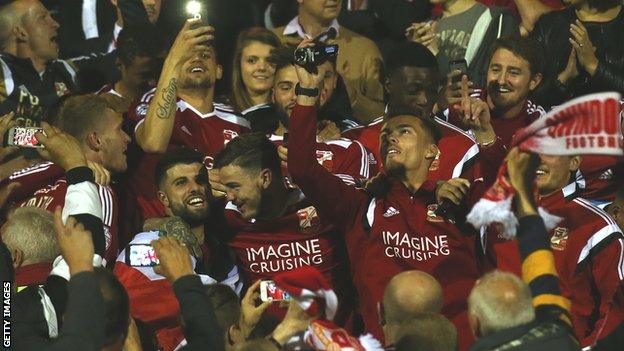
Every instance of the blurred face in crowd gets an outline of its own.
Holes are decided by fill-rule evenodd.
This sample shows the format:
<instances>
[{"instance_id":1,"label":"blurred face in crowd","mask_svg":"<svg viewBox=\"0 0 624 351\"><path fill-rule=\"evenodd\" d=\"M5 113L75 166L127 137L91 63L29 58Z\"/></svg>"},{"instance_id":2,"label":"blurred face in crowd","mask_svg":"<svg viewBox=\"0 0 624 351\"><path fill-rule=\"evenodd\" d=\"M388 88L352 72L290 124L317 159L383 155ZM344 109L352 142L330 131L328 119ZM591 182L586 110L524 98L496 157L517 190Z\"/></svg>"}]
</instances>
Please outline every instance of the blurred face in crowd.
<instances>
[{"instance_id":1,"label":"blurred face in crowd","mask_svg":"<svg viewBox=\"0 0 624 351\"><path fill-rule=\"evenodd\" d=\"M295 106L296 100L295 88L297 83L299 83L299 79L294 65L288 65L276 71L275 76L273 90L273 103L290 117L293 107ZM319 98L319 106L324 106L328 99L335 89L337 77L330 62L326 62L322 65L326 65L327 68L332 67L330 71L334 72L330 74L328 69L325 77ZM331 89L325 89L325 83L326 81L332 84Z\"/></svg>"},{"instance_id":2,"label":"blurred face in crowd","mask_svg":"<svg viewBox=\"0 0 624 351\"><path fill-rule=\"evenodd\" d=\"M541 75L532 75L529 62L511 51L503 48L500 48L494 52L491 59L487 75L487 88L488 98L495 109L504 112L510 109L524 104L530 92L537 87L541 80Z\"/></svg>"},{"instance_id":3,"label":"blurred face in crowd","mask_svg":"<svg viewBox=\"0 0 624 351\"><path fill-rule=\"evenodd\" d=\"M33 59L38 59L48 61L58 59L59 47L56 40L59 25L52 17L49 11L37 0L23 0L19 2L18 9L24 9L23 12L18 10L18 13L23 13L21 24L22 31L19 31L18 40L29 46Z\"/></svg>"},{"instance_id":4,"label":"blurred face in crowd","mask_svg":"<svg viewBox=\"0 0 624 351\"><path fill-rule=\"evenodd\" d=\"M406 171L420 170L422 166L428 168L427 159L433 159L437 154L437 149L432 137L427 134L427 130L422 125L423 122L417 117L404 115L391 118L382 128L380 139L380 151L384 164L385 169L389 175L400 177L404 175Z\"/></svg>"},{"instance_id":5,"label":"blurred face in crowd","mask_svg":"<svg viewBox=\"0 0 624 351\"><path fill-rule=\"evenodd\" d=\"M208 89L213 88L216 81L222 77L222 67L216 63L216 52L212 46L207 49L199 52L186 62L182 67L181 88L186 89Z\"/></svg>"},{"instance_id":6,"label":"blurred face in crowd","mask_svg":"<svg viewBox=\"0 0 624 351\"><path fill-rule=\"evenodd\" d=\"M134 56L129 63L121 63L120 68L122 79L125 83L132 87L136 87L139 92L147 91L150 86L154 86L156 82L157 62L154 58L146 56Z\"/></svg>"},{"instance_id":7,"label":"blurred face in crowd","mask_svg":"<svg viewBox=\"0 0 624 351\"><path fill-rule=\"evenodd\" d=\"M262 170L246 169L236 165L230 164L219 169L219 180L227 188L226 192L228 201L231 201L239 210L243 219L249 220L257 217L261 211L262 207L263 192L268 188L271 182L270 170L266 169Z\"/></svg>"},{"instance_id":8,"label":"blurred face in crowd","mask_svg":"<svg viewBox=\"0 0 624 351\"><path fill-rule=\"evenodd\" d=\"M123 131L123 117L108 107L101 117L100 126L100 130L97 134L99 141L100 152L102 153L102 163L105 168L113 173L123 173L127 168L127 162L126 153L127 147L130 141L130 137Z\"/></svg>"},{"instance_id":9,"label":"blurred face in crowd","mask_svg":"<svg viewBox=\"0 0 624 351\"><path fill-rule=\"evenodd\" d=\"M437 98L438 86L438 76L437 71L429 68L415 67L401 67L390 74L385 86L389 99L389 104L396 106L404 106L410 108L416 116L430 117Z\"/></svg>"},{"instance_id":10,"label":"blurred face in crowd","mask_svg":"<svg viewBox=\"0 0 624 351\"><path fill-rule=\"evenodd\" d=\"M142 0L143 4L148 16L149 21L153 24L155 24L158 20L160 13L162 4L162 0Z\"/></svg>"},{"instance_id":11,"label":"blurred face in crowd","mask_svg":"<svg viewBox=\"0 0 624 351\"><path fill-rule=\"evenodd\" d=\"M307 14L311 17L315 18L318 22L323 23L327 23L332 21L337 18L340 12L341 8L342 0L296 0L299 4L299 11Z\"/></svg>"},{"instance_id":12,"label":"blurred face in crowd","mask_svg":"<svg viewBox=\"0 0 624 351\"><path fill-rule=\"evenodd\" d=\"M540 157L541 164L536 171L536 184L540 194L544 196L561 189L570 183L571 172L576 172L580 166L581 160L581 156L559 156L547 155L541 154Z\"/></svg>"},{"instance_id":13,"label":"blurred face in crowd","mask_svg":"<svg viewBox=\"0 0 624 351\"><path fill-rule=\"evenodd\" d=\"M243 48L241 58L240 67L242 80L247 90L258 95L267 93L273 87L273 80L275 73L275 66L267 61L271 51L275 47L252 40L247 46Z\"/></svg>"},{"instance_id":14,"label":"blurred face in crowd","mask_svg":"<svg viewBox=\"0 0 624 351\"><path fill-rule=\"evenodd\" d=\"M159 185L159 190L158 195L160 200L172 215L182 218L189 226L194 227L198 226L204 223L210 212L211 190L208 180L207 170L203 164L199 163L184 164L180 163L168 169L164 178Z\"/></svg>"}]
</instances>

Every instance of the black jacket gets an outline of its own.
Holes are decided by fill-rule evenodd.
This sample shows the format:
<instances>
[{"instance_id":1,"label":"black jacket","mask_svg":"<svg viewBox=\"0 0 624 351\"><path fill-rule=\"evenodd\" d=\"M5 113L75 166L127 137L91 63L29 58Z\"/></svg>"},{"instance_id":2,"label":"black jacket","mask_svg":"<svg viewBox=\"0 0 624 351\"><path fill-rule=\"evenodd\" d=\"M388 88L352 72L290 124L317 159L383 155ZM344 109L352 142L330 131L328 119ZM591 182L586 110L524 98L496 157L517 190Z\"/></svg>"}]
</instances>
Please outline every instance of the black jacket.
<instances>
[{"instance_id":1,"label":"black jacket","mask_svg":"<svg viewBox=\"0 0 624 351\"><path fill-rule=\"evenodd\" d=\"M547 107L560 104L571 98L591 93L606 91L617 91L624 94L624 34L624 11L620 11L616 18L608 22L587 22L583 23L595 48L599 64L593 78L578 65L580 74L575 80L564 86L557 81L557 75L565 69L572 47L568 40L570 36L569 27L577 18L574 9L569 8L559 11L555 11L542 16L537 22L532 33L533 37L542 44L545 61L545 67L544 78L534 95L534 101L542 106Z\"/></svg>"}]
</instances>

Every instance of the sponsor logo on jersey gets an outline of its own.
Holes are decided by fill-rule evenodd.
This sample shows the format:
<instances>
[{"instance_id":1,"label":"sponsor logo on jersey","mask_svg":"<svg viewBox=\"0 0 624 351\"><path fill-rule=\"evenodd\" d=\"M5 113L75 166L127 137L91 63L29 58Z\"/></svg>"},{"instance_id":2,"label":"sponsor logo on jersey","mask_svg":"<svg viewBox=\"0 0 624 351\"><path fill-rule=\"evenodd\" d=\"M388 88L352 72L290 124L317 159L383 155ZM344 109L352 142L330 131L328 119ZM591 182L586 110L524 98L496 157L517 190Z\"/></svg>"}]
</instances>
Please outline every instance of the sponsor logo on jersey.
<instances>
[{"instance_id":1,"label":"sponsor logo on jersey","mask_svg":"<svg viewBox=\"0 0 624 351\"><path fill-rule=\"evenodd\" d=\"M390 217L400 214L400 212L393 207L389 207L385 213L384 212L383 217L389 218Z\"/></svg>"},{"instance_id":2,"label":"sponsor logo on jersey","mask_svg":"<svg viewBox=\"0 0 624 351\"><path fill-rule=\"evenodd\" d=\"M333 152L331 151L320 150L316 150L316 155L318 163L324 167L327 171L332 172L333 170Z\"/></svg>"},{"instance_id":3,"label":"sponsor logo on jersey","mask_svg":"<svg viewBox=\"0 0 624 351\"><path fill-rule=\"evenodd\" d=\"M441 256L446 256L450 255L450 247L447 235L426 235L388 231L382 229L382 239L385 247L384 254L388 257L392 258L405 259L417 261L426 261Z\"/></svg>"},{"instance_id":4,"label":"sponsor logo on jersey","mask_svg":"<svg viewBox=\"0 0 624 351\"><path fill-rule=\"evenodd\" d=\"M438 210L438 204L429 204L427 207L427 217L426 219L431 222L444 222L444 219L436 214L437 208Z\"/></svg>"},{"instance_id":5,"label":"sponsor logo on jersey","mask_svg":"<svg viewBox=\"0 0 624 351\"><path fill-rule=\"evenodd\" d=\"M567 242L569 233L569 229L567 228L562 227L558 227L554 229L553 235L550 240L551 244L551 248L554 250L563 251L566 247Z\"/></svg>"},{"instance_id":6,"label":"sponsor logo on jersey","mask_svg":"<svg viewBox=\"0 0 624 351\"><path fill-rule=\"evenodd\" d=\"M228 129L224 129L223 132L224 145L225 145L230 141L237 137L238 135L238 133L234 131Z\"/></svg>"},{"instance_id":7,"label":"sponsor logo on jersey","mask_svg":"<svg viewBox=\"0 0 624 351\"><path fill-rule=\"evenodd\" d=\"M64 82L55 82L54 85L57 96L61 97L69 93L69 90Z\"/></svg>"},{"instance_id":8,"label":"sponsor logo on jersey","mask_svg":"<svg viewBox=\"0 0 624 351\"><path fill-rule=\"evenodd\" d=\"M139 116L145 116L147 113L149 106L148 104L142 103L144 104L139 104L135 109L136 114Z\"/></svg>"},{"instance_id":9,"label":"sponsor logo on jersey","mask_svg":"<svg viewBox=\"0 0 624 351\"><path fill-rule=\"evenodd\" d=\"M308 231L316 227L320 224L320 219L318 216L316 208L314 206L310 206L297 211L297 216L299 220L299 224L300 228L304 231Z\"/></svg>"},{"instance_id":10,"label":"sponsor logo on jersey","mask_svg":"<svg viewBox=\"0 0 624 351\"><path fill-rule=\"evenodd\" d=\"M322 249L320 239L314 237L314 239L291 241L279 244L257 245L253 247L246 248L243 261L247 261L246 265L248 269L255 273L274 273L287 271L304 266L313 266L318 267L323 264L323 260Z\"/></svg>"}]
</instances>

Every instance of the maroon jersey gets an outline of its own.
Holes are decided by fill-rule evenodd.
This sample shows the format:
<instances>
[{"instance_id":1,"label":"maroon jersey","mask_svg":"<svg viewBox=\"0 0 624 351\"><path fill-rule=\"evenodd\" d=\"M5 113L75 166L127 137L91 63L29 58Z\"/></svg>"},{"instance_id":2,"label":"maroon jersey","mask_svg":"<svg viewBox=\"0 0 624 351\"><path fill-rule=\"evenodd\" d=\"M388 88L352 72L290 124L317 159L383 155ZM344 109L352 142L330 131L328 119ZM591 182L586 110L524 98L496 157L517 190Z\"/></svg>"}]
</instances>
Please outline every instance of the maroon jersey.
<instances>
[{"instance_id":1,"label":"maroon jersey","mask_svg":"<svg viewBox=\"0 0 624 351\"><path fill-rule=\"evenodd\" d=\"M459 128L439 118L434 118L442 136L438 144L439 153L432 164L429 174L429 179L433 181L446 180L453 178L462 177L467 179L472 182L480 177L479 172L474 165L478 157L479 149L473 137ZM379 161L379 168L382 168L382 161L379 147L381 130L383 125L383 117L379 117L370 124L366 126L353 128L344 132L343 136L349 139L356 140L363 144L366 148L372 152L374 160Z\"/></svg>"},{"instance_id":2,"label":"maroon jersey","mask_svg":"<svg viewBox=\"0 0 624 351\"><path fill-rule=\"evenodd\" d=\"M596 155L583 155L581 164L576 176L577 182L581 185L583 198L590 200L595 204L605 204L613 201L621 183L621 178L624 173L624 163L621 157Z\"/></svg>"},{"instance_id":3,"label":"maroon jersey","mask_svg":"<svg viewBox=\"0 0 624 351\"><path fill-rule=\"evenodd\" d=\"M15 205L18 207L29 206L38 207L54 213L57 206L64 206L66 192L68 186L61 168L50 162L46 162L26 169L14 173L14 174L9 178L24 185L20 187L20 197L15 199ZM118 229L117 225L118 211L117 199L115 194L110 187L106 186L97 185L100 200L102 208L102 213L101 217L104 225L105 243L105 254L103 258L108 262L114 262L118 253ZM33 185L39 185L39 189L33 189ZM27 189L31 191L29 194L23 191Z\"/></svg>"},{"instance_id":4,"label":"maroon jersey","mask_svg":"<svg viewBox=\"0 0 624 351\"><path fill-rule=\"evenodd\" d=\"M575 333L583 347L592 345L598 340L608 335L624 322L624 236L614 220L606 213L583 198L577 197L579 190L574 182L561 190L539 199L539 205L552 214L564 218L549 234L551 246L554 255L557 272L560 278L560 287L562 295L572 301L571 312ZM497 237L488 237L488 245L497 259L498 268L520 274L521 265L516 241L504 241Z\"/></svg>"},{"instance_id":5,"label":"maroon jersey","mask_svg":"<svg viewBox=\"0 0 624 351\"><path fill-rule=\"evenodd\" d=\"M400 181L390 177L391 186L388 193L378 198L371 198L361 189L349 187L328 172L316 162L310 162L314 156L314 138L316 126L316 108L296 105L291 115L289 151L289 169L293 178L317 209L320 215L330 221L344 234L355 285L358 293L360 311L364 320L366 330L381 340L383 335L376 306L382 301L384 289L394 275L407 270L417 269L429 273L439 281L444 291L444 302L443 313L456 324L460 334L460 343L464 350L472 340L469 330L466 313L466 300L478 276L474 253L465 243L458 228L435 215L431 206L436 203L434 194L423 189L411 194Z\"/></svg>"},{"instance_id":6,"label":"maroon jersey","mask_svg":"<svg viewBox=\"0 0 624 351\"><path fill-rule=\"evenodd\" d=\"M65 172L61 167L55 165L51 162L43 161L34 165L14 172L12 175L0 182L0 187L3 187L10 182L17 182L21 185L11 193L11 200L18 203L30 196L38 189L54 184L58 179L64 176Z\"/></svg>"},{"instance_id":7,"label":"maroon jersey","mask_svg":"<svg viewBox=\"0 0 624 351\"><path fill-rule=\"evenodd\" d=\"M354 185L362 183L377 173L377 165L370 158L368 152L360 142L343 139L338 139L321 142L317 141L316 146L316 156L317 160L323 167L336 176L340 178L347 184ZM283 136L271 135L269 139L277 145L283 145Z\"/></svg>"},{"instance_id":8,"label":"maroon jersey","mask_svg":"<svg viewBox=\"0 0 624 351\"><path fill-rule=\"evenodd\" d=\"M354 296L348 296L348 268L342 236L333 225L317 212L316 208L308 201L298 189L291 189L287 208L284 215L276 219L264 221L260 220L247 221L241 218L237 207L231 202L226 205L225 214L228 228L227 232L231 233L228 239L229 245L234 251L245 282L249 284L259 279L271 279L276 275L303 266L311 266L317 268L332 285L340 300L340 312L337 316L337 321L343 322L348 313Z\"/></svg>"},{"instance_id":9,"label":"maroon jersey","mask_svg":"<svg viewBox=\"0 0 624 351\"><path fill-rule=\"evenodd\" d=\"M480 149L480 163L481 174L485 180L487 186L494 183L498 170L506 156L514 134L519 130L527 126L546 113L542 107L527 100L523 109L515 116L511 118L505 118L495 115L491 109L491 123L497 137L496 142ZM462 128L467 129L462 120L461 111L455 108L444 110L444 117L449 122ZM485 101L487 100L486 91L481 91L478 97Z\"/></svg>"},{"instance_id":10,"label":"maroon jersey","mask_svg":"<svg viewBox=\"0 0 624 351\"><path fill-rule=\"evenodd\" d=\"M246 119L234 114L232 110L221 104L214 104L214 110L206 114L202 114L184 100L178 99L173 130L169 144L169 148L184 146L198 151L205 155L205 163L208 168L212 168L214 156L231 140L240 134L249 131L249 125ZM152 154L140 153L137 160L130 167L128 187L129 194L137 199L138 205L144 219L155 217L161 217L166 215L164 207L157 198L157 187L154 180L155 167L159 158L159 154ZM129 118L137 123L137 127L143 122L155 90L154 88L141 97L137 103L129 109Z\"/></svg>"}]
</instances>

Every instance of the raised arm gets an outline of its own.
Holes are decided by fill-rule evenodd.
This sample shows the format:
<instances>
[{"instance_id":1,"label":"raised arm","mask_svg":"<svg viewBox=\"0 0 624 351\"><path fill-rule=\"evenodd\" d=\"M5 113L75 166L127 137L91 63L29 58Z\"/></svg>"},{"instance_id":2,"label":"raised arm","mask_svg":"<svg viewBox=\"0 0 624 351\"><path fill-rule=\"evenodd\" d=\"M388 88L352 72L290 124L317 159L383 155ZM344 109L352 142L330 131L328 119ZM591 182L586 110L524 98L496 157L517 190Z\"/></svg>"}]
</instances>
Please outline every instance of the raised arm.
<instances>
[{"instance_id":1,"label":"raised arm","mask_svg":"<svg viewBox=\"0 0 624 351\"><path fill-rule=\"evenodd\" d=\"M164 153L168 145L173 131L177 101L177 96L183 64L199 51L207 48L205 43L213 40L214 28L205 26L194 28L198 20L189 18L179 33L165 60L154 96L149 105L146 117L137 127L136 138L139 145L145 152L156 153Z\"/></svg>"},{"instance_id":2,"label":"raised arm","mask_svg":"<svg viewBox=\"0 0 624 351\"><path fill-rule=\"evenodd\" d=\"M533 304L536 310L537 319L542 321L547 320L560 321L571 328L570 311L571 304L569 300L561 295L559 288L559 279L555 265L554 256L550 248L547 231L543 221L538 213L533 191L535 172L539 162L537 155L521 152L518 148L514 148L508 155L507 160L510 182L517 192L515 199L515 213L519 220L519 226L517 234L522 262L522 278L530 287L533 297Z\"/></svg>"},{"instance_id":3,"label":"raised arm","mask_svg":"<svg viewBox=\"0 0 624 351\"><path fill-rule=\"evenodd\" d=\"M289 128L288 161L288 170L294 181L317 208L321 215L329 219L337 225L341 226L351 221L359 205L366 200L366 195L354 188L346 185L337 177L333 175L316 161L316 135L318 94L314 96L308 96L301 94L297 96L297 104L292 111ZM308 73L304 68L297 66L297 72L300 82L300 87L304 89L317 89L324 76L324 71L320 66L317 74ZM312 45L309 40L304 40L299 46Z\"/></svg>"}]
</instances>

